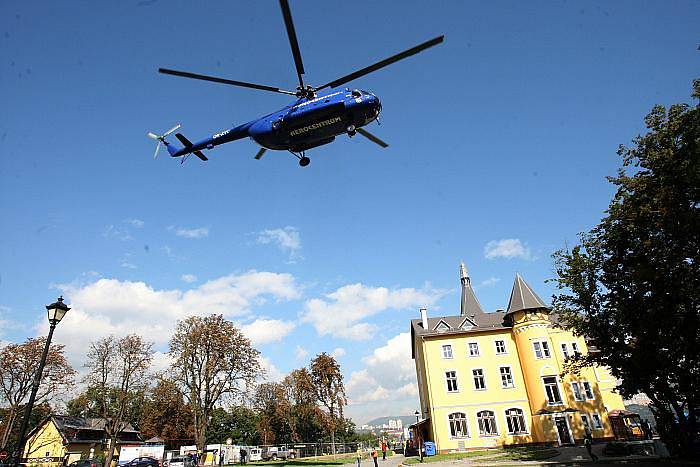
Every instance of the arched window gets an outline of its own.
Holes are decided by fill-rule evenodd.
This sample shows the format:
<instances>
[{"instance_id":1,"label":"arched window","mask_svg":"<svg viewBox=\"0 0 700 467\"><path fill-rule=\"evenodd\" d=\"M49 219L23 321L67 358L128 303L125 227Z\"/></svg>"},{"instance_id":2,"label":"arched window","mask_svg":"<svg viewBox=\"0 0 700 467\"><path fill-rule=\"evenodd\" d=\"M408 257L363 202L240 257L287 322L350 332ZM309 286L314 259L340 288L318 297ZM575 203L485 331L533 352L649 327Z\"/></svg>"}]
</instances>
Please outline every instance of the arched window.
<instances>
[{"instance_id":1,"label":"arched window","mask_svg":"<svg viewBox=\"0 0 700 467\"><path fill-rule=\"evenodd\" d=\"M490 436L498 434L494 411L484 410L477 413L477 417L480 434L483 436Z\"/></svg>"},{"instance_id":2,"label":"arched window","mask_svg":"<svg viewBox=\"0 0 700 467\"><path fill-rule=\"evenodd\" d=\"M468 428L466 414L459 412L448 415L450 430L451 437L458 438L469 437Z\"/></svg>"},{"instance_id":3,"label":"arched window","mask_svg":"<svg viewBox=\"0 0 700 467\"><path fill-rule=\"evenodd\" d=\"M527 433L527 429L525 423L524 415L522 410L517 408L512 408L505 411L506 421L507 422L508 434L522 434Z\"/></svg>"}]
</instances>

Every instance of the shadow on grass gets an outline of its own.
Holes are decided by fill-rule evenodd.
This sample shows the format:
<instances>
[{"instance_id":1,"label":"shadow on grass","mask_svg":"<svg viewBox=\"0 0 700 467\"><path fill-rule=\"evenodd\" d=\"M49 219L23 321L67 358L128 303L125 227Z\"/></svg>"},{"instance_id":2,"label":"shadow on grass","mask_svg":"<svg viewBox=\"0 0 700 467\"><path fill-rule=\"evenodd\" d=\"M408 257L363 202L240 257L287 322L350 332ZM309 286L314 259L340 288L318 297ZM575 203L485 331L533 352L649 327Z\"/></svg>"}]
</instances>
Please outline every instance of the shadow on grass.
<instances>
[{"instance_id":1,"label":"shadow on grass","mask_svg":"<svg viewBox=\"0 0 700 467\"><path fill-rule=\"evenodd\" d=\"M536 461L549 459L558 455L560 451L550 448L516 447L517 448L480 450L446 454L440 454L428 457L424 457L424 463L438 462L471 458L477 461L481 458L497 461ZM420 464L419 458L415 457L405 461L404 464Z\"/></svg>"}]
</instances>

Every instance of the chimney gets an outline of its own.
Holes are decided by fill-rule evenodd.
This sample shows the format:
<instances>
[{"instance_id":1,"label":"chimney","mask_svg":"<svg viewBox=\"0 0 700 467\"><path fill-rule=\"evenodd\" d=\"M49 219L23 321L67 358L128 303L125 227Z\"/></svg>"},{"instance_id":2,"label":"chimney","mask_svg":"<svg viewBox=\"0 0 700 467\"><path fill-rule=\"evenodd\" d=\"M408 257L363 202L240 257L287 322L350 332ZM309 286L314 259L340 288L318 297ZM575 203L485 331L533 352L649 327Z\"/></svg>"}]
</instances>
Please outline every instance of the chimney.
<instances>
[{"instance_id":1,"label":"chimney","mask_svg":"<svg viewBox=\"0 0 700 467\"><path fill-rule=\"evenodd\" d=\"M427 308L420 308L420 312L421 316L422 324L424 330L429 330L428 325Z\"/></svg>"}]
</instances>

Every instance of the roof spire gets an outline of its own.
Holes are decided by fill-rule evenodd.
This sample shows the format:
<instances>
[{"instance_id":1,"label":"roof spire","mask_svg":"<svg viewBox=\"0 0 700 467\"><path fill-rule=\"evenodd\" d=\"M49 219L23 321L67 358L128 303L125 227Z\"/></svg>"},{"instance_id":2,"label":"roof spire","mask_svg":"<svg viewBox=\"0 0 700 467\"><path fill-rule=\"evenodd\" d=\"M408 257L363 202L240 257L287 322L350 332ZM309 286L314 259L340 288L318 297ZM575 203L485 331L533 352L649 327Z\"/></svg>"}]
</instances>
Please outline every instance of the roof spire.
<instances>
[{"instance_id":1,"label":"roof spire","mask_svg":"<svg viewBox=\"0 0 700 467\"><path fill-rule=\"evenodd\" d=\"M522 278L517 272L511 293L507 309L506 314L510 314L522 310L549 309L542 300L526 282Z\"/></svg>"},{"instance_id":2,"label":"roof spire","mask_svg":"<svg viewBox=\"0 0 700 467\"><path fill-rule=\"evenodd\" d=\"M470 278L468 274L467 269L462 261L460 264L460 279L462 286L460 316L468 316L477 315L484 312L472 288Z\"/></svg>"}]
</instances>

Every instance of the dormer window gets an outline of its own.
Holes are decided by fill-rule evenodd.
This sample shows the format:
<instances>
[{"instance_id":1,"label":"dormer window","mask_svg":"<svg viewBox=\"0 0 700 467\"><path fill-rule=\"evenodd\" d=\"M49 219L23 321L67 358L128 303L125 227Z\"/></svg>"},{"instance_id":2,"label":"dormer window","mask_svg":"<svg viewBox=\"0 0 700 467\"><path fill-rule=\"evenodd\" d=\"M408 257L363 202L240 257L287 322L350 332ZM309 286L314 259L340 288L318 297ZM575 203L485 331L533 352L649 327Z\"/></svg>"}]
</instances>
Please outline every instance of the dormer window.
<instances>
[{"instance_id":1,"label":"dormer window","mask_svg":"<svg viewBox=\"0 0 700 467\"><path fill-rule=\"evenodd\" d=\"M442 332L446 331L450 329L450 327L445 321L441 320L435 327L434 330L439 331L437 332Z\"/></svg>"}]
</instances>

